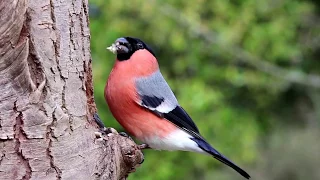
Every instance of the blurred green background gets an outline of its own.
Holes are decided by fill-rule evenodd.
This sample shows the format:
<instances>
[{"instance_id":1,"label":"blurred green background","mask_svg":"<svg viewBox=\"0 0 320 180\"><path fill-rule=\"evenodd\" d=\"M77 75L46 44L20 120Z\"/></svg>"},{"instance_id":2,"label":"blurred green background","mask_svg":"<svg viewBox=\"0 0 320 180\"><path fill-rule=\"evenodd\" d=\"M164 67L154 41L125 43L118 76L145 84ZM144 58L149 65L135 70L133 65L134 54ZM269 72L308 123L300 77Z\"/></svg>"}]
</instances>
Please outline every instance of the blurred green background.
<instances>
[{"instance_id":1,"label":"blurred green background","mask_svg":"<svg viewBox=\"0 0 320 180\"><path fill-rule=\"evenodd\" d=\"M121 132L122 129L110 113L103 96L105 84L116 57L104 49L120 36L131 36L140 38L152 47L157 56L162 72L182 105L195 121L204 137L217 149L247 171L255 180L320 180L320 19L319 1L287 0L199 0L190 1L180 0L165 1L147 0L114 1L102 0L90 0L90 15L91 43L95 91L95 98L100 115L107 126L112 126ZM186 152L170 152L147 150L145 154L145 162L137 171L129 176L129 180L194 180L237 180L244 179L234 171L208 156Z\"/></svg>"}]
</instances>

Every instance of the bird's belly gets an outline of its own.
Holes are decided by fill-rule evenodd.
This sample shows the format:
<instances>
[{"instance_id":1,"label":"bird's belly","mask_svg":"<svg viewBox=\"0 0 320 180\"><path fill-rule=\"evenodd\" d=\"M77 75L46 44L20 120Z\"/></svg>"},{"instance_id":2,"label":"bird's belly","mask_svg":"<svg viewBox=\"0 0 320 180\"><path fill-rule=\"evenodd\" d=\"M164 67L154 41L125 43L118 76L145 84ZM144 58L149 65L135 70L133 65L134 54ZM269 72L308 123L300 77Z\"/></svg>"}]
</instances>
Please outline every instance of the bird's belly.
<instances>
[{"instance_id":1,"label":"bird's belly","mask_svg":"<svg viewBox=\"0 0 320 180\"><path fill-rule=\"evenodd\" d=\"M192 136L180 129L175 126L174 124L167 120L159 117L151 112L140 106L136 103L130 105L126 108L122 108L121 107L122 111L118 113L119 106L123 106L127 105L131 103L126 103L124 104L118 104L118 107L113 107L111 104L110 108L113 114L117 120L121 125L127 132L135 137L139 140L149 145L152 149L163 150L167 150L171 151L174 150L178 150L198 152L203 152L194 141L190 139Z\"/></svg>"},{"instance_id":2,"label":"bird's belly","mask_svg":"<svg viewBox=\"0 0 320 180\"><path fill-rule=\"evenodd\" d=\"M118 118L116 118L119 122L127 131L138 139L146 143L148 143L146 142L154 137L159 138L161 138L160 139L167 136L178 128L170 122L165 119L160 118L137 104L135 108L130 108L130 111L126 112L123 113L124 116L122 116Z\"/></svg>"},{"instance_id":3,"label":"bird's belly","mask_svg":"<svg viewBox=\"0 0 320 180\"><path fill-rule=\"evenodd\" d=\"M167 135L162 137L156 136L151 136L145 139L144 140L145 143L149 145L152 149L162 150L175 151L173 150L189 151L203 153L205 152L201 149L200 149L196 142L194 142L191 138L193 137L181 129L176 129L176 130Z\"/></svg>"}]
</instances>

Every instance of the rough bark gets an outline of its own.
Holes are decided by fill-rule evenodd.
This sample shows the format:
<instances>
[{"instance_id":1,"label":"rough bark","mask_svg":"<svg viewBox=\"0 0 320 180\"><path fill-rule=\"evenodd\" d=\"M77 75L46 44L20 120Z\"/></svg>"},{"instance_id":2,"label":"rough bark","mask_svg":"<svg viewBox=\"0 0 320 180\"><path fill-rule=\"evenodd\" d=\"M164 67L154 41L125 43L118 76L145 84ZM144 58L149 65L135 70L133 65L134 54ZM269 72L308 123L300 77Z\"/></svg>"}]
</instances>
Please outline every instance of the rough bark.
<instances>
[{"instance_id":1,"label":"rough bark","mask_svg":"<svg viewBox=\"0 0 320 180\"><path fill-rule=\"evenodd\" d=\"M88 27L88 0L0 0L0 176L2 180L23 179L120 179L125 178L129 171L143 159L141 152L131 140L117 135L107 137L105 141L97 141L94 134L98 129L92 118L96 110L93 95L90 48L90 35Z\"/></svg>"}]
</instances>

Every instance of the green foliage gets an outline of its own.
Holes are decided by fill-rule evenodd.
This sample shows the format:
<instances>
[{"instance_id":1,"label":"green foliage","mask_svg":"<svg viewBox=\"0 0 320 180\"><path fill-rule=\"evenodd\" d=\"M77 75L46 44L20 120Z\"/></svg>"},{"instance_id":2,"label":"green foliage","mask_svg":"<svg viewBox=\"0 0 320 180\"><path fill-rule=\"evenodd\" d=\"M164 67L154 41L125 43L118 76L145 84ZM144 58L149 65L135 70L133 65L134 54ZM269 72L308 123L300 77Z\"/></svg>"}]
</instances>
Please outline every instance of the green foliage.
<instances>
[{"instance_id":1,"label":"green foliage","mask_svg":"<svg viewBox=\"0 0 320 180\"><path fill-rule=\"evenodd\" d=\"M307 73L320 74L320 62L316 56L320 46L313 41L320 38L320 26L308 19L317 17L315 4L310 1L290 0L268 1L245 0L241 1L209 0L187 1L178 0L166 1L144 1L140 0L120 1L91 0L92 11L90 27L92 39L91 43L95 91L95 99L98 106L99 113L106 125L114 127L120 131L122 129L109 112L103 96L106 81L115 59L114 55L105 50L116 38L124 36L132 36L141 38L153 48L157 56L162 71L176 95L180 103L188 112L197 124L202 134L211 144L228 157L241 166L254 167L264 153L259 150L259 146L267 136L273 132L273 128L284 125L289 127L308 124L305 119L318 122L320 107L312 98L315 94L319 96L319 90L313 82L304 81ZM225 170L221 164L209 157L199 154L184 152L167 152L145 151L146 161L129 179L164 179L231 179L235 179L225 174L238 175L229 169ZM315 115L310 118L305 118L311 114ZM256 168L251 168L253 175Z\"/></svg>"}]
</instances>

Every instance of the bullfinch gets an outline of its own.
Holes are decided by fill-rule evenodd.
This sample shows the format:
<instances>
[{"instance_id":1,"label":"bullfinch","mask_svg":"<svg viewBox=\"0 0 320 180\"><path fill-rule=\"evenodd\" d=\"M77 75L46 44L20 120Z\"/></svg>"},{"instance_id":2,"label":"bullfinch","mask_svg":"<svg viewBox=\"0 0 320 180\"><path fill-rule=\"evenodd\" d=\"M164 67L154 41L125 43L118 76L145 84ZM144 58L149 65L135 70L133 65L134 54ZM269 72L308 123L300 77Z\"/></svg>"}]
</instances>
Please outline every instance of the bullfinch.
<instances>
[{"instance_id":1,"label":"bullfinch","mask_svg":"<svg viewBox=\"0 0 320 180\"><path fill-rule=\"evenodd\" d=\"M177 150L188 151L206 154L212 156L219 161L229 166L249 180L250 175L242 169L229 160L215 149L201 136L197 127L191 118L187 113L179 104L174 94L166 81L160 72L158 63L154 53L150 47L140 39L131 37L121 37L116 40L108 49L117 56L116 61L108 79L105 89L105 98L111 112L115 118L127 132L146 144L150 148L160 150Z\"/></svg>"}]
</instances>

